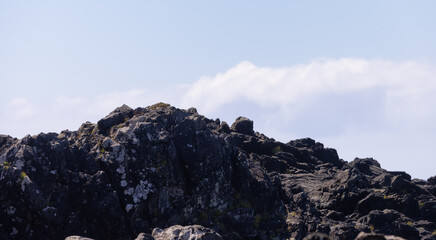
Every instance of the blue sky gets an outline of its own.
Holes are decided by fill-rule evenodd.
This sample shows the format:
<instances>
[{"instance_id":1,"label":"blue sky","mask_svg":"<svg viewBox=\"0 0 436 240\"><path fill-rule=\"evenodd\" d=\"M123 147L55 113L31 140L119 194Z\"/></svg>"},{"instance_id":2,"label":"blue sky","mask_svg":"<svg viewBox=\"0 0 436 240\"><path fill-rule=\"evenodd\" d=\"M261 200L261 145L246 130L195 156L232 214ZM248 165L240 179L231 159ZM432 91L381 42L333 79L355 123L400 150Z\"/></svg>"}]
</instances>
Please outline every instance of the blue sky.
<instances>
[{"instance_id":1,"label":"blue sky","mask_svg":"<svg viewBox=\"0 0 436 240\"><path fill-rule=\"evenodd\" d=\"M406 170L414 177L425 178L436 174L436 162L431 149L436 145L435 132L436 111L432 103L436 102L436 21L434 1L397 1L130 1L0 1L0 133L21 137L25 135L67 129L74 130L87 120L95 122L120 104L127 103L133 107L146 106L158 101L166 101L178 107L195 106L202 114L212 118L218 117L231 123L238 115L245 115L255 120L255 129L282 141L303 137L311 137L337 150L344 160L350 161L355 157L374 157L388 170Z\"/></svg>"}]
</instances>

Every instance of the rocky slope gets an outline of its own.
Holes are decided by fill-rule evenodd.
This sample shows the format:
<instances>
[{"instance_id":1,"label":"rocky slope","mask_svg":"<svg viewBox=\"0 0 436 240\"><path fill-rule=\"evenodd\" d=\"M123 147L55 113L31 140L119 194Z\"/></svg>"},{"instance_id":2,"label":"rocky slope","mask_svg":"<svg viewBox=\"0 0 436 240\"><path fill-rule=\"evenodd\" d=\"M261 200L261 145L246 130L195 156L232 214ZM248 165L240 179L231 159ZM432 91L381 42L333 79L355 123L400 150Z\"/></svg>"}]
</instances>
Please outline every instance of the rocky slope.
<instances>
[{"instance_id":1,"label":"rocky slope","mask_svg":"<svg viewBox=\"0 0 436 240\"><path fill-rule=\"evenodd\" d=\"M205 118L194 109L182 110L160 103L149 107L133 109L126 106L119 107L96 124L85 122L78 131L67 131L29 136L19 139L0 135L0 239L64 239L72 234L98 239L158 239L170 226L181 225L177 233L205 227L200 233L213 233L211 238L188 238L195 239L300 239L313 232L325 233L336 239L354 239L361 231L401 236L407 239L436 239L436 177L425 180L412 179L406 172L393 172L382 169L375 159L356 159L349 163L340 159L336 151L310 139L301 139L283 143L253 131L253 122L243 117L237 119L230 127L227 123Z\"/></svg>"}]
</instances>

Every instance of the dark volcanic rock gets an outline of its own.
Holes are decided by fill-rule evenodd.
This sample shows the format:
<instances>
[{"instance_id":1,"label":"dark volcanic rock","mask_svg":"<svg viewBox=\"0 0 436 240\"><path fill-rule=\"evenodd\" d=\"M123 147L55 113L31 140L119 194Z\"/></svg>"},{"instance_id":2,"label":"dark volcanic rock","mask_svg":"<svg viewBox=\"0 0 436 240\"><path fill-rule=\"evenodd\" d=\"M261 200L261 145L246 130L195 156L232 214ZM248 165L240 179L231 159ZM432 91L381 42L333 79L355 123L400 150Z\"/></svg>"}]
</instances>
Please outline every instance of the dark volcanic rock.
<instances>
[{"instance_id":1,"label":"dark volcanic rock","mask_svg":"<svg viewBox=\"0 0 436 240\"><path fill-rule=\"evenodd\" d=\"M310 233L317 232L330 235L332 239L355 239L360 232L374 233L365 237L396 235L408 239L434 239L436 234L436 187L434 177L427 181L414 179L404 172L385 171L375 159L356 159L350 163L341 160L336 151L308 138L282 143L253 131L253 121L240 117L230 128L227 123L205 118L194 109L182 110L160 103L149 107L133 109L125 105L115 110L96 124L86 122L77 130L27 136L20 140L0 134L0 239L64 239L69 236L84 236L94 239L165 239L163 235L181 239L302 239ZM316 234L309 239L324 235Z\"/></svg>"},{"instance_id":2,"label":"dark volcanic rock","mask_svg":"<svg viewBox=\"0 0 436 240\"><path fill-rule=\"evenodd\" d=\"M231 130L232 130L239 133L247 135L252 135L254 134L253 127L253 121L245 117L244 117L240 116L242 117L238 117L233 124L232 123Z\"/></svg>"},{"instance_id":3,"label":"dark volcanic rock","mask_svg":"<svg viewBox=\"0 0 436 240\"><path fill-rule=\"evenodd\" d=\"M128 120L128 119L132 117L133 113L133 109L132 109L126 105L117 108L109 114L109 115L98 121L97 125L100 132L104 134L108 134L108 131L113 127Z\"/></svg>"}]
</instances>

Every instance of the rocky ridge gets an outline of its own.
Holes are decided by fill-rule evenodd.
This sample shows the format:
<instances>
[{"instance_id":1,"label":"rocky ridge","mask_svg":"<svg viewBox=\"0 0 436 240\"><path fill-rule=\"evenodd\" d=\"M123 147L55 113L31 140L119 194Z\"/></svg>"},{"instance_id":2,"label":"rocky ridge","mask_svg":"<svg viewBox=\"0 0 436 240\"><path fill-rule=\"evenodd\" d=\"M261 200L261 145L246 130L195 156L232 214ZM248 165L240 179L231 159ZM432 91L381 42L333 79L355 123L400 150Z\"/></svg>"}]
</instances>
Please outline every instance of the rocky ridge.
<instances>
[{"instance_id":1,"label":"rocky ridge","mask_svg":"<svg viewBox=\"0 0 436 240\"><path fill-rule=\"evenodd\" d=\"M0 239L62 239L75 235L97 239L302 239L312 232L328 234L331 239L389 239L384 235L394 235L409 239L436 239L436 177L425 180L413 179L405 172L386 171L375 159L357 159L348 163L339 158L336 151L308 138L282 143L253 130L253 121L240 116L230 127L226 122L205 118L194 109L182 110L160 103L149 107L133 109L124 105L116 109L96 124L86 122L76 131L66 131L28 136L20 140L0 134Z\"/></svg>"}]
</instances>

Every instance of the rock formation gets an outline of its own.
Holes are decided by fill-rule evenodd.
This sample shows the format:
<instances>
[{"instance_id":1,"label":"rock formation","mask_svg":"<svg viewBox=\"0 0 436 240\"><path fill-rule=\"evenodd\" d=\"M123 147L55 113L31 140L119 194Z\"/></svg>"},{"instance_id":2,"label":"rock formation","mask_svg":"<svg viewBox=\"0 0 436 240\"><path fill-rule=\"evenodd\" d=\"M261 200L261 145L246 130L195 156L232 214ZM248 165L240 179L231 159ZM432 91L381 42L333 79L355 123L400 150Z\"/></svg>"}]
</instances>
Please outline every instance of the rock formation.
<instances>
[{"instance_id":1,"label":"rock formation","mask_svg":"<svg viewBox=\"0 0 436 240\"><path fill-rule=\"evenodd\" d=\"M96 124L86 122L76 131L66 131L27 136L20 140L0 134L0 239L59 239L84 237L94 239L296 239L302 239L311 233L328 234L333 239L387 239L393 235L409 239L436 239L436 177L431 178L427 181L412 178L406 172L385 171L375 159L356 159L349 163L340 159L336 151L308 138L282 143L254 131L252 121L241 116L230 128L227 123L205 118L194 109L182 110L160 103L149 107L133 109L125 105L116 109Z\"/></svg>"}]
</instances>

